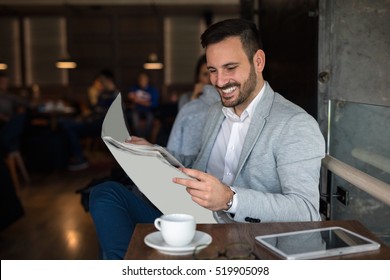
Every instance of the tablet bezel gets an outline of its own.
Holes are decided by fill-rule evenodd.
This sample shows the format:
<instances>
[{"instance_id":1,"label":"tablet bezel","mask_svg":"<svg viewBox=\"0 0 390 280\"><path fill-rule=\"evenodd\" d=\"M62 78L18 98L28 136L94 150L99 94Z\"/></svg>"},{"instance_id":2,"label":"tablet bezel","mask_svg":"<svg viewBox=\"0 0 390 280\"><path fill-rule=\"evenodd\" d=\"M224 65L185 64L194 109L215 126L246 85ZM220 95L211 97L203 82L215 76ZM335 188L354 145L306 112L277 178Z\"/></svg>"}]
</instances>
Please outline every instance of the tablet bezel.
<instances>
[{"instance_id":1,"label":"tablet bezel","mask_svg":"<svg viewBox=\"0 0 390 280\"><path fill-rule=\"evenodd\" d=\"M375 250L380 248L380 244L370 239L355 232L346 229L342 227L335 226L329 227L287 232L274 234L262 235L256 236L255 238L258 242L278 255L285 259L315 259L347 254L365 252ZM330 230L340 230L344 233L350 236L353 236L367 242L366 244L353 244L353 245L336 248L322 250L310 251L300 253L290 254L280 249L269 243L266 239L273 238L281 237L298 236L304 234L328 231Z\"/></svg>"}]
</instances>

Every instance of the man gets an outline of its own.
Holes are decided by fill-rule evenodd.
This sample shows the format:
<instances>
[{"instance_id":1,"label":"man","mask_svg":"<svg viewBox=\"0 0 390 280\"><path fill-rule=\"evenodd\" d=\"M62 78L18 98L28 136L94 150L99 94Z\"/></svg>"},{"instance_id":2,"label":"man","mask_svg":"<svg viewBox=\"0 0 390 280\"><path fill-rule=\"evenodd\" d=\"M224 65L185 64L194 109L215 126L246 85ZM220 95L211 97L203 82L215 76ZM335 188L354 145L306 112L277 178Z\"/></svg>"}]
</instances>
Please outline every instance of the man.
<instances>
[{"instance_id":1,"label":"man","mask_svg":"<svg viewBox=\"0 0 390 280\"><path fill-rule=\"evenodd\" d=\"M6 72L0 71L0 150L7 154L11 152L18 150L20 145L20 138L23 131L24 126L26 119L26 111L30 106L28 100L17 95L13 94L9 92L9 82L10 82L8 74Z\"/></svg>"},{"instance_id":2,"label":"man","mask_svg":"<svg viewBox=\"0 0 390 280\"><path fill-rule=\"evenodd\" d=\"M213 211L217 222L270 222L319 220L319 173L325 147L323 137L315 120L303 110L273 91L262 75L265 64L265 55L262 50L258 32L254 24L240 19L232 19L217 23L209 27L201 36L202 45L205 49L211 82L219 93L221 101L211 108L203 133L201 150L197 156L189 156L175 155L185 166L193 168L183 168L183 172L198 180L173 178L174 182L185 187L195 203ZM140 222L151 223L160 213L131 195L125 194L116 186L117 193L122 192L126 199L113 194L113 183L98 187L91 197L91 211L103 249L113 256L114 251L119 254L119 242L124 248L123 256L127 245L122 233L104 230L110 226L105 221L120 230L126 229L129 237L136 223ZM132 136L132 142L146 144L145 140ZM118 215L124 216L119 221ZM123 226L125 222L132 225ZM116 202L109 201L109 197Z\"/></svg>"},{"instance_id":3,"label":"man","mask_svg":"<svg viewBox=\"0 0 390 280\"><path fill-rule=\"evenodd\" d=\"M24 112L29 105L28 100L25 99L17 95L10 93L9 88L10 82L9 78L8 73L4 72L5 71L0 71L0 126L8 121L17 113Z\"/></svg>"}]
</instances>

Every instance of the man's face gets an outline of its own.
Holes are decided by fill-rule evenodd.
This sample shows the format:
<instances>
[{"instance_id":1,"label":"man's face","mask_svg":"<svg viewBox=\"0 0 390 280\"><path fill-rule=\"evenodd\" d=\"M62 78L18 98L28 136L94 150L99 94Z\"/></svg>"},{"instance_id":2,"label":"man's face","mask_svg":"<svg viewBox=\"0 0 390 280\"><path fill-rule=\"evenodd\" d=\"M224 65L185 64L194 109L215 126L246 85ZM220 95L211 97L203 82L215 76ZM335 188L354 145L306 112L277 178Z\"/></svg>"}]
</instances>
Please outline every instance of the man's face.
<instances>
[{"instance_id":1,"label":"man's face","mask_svg":"<svg viewBox=\"0 0 390 280\"><path fill-rule=\"evenodd\" d=\"M206 50L207 62L208 68L210 72L210 78L211 82L219 92L222 104L226 107L233 107L238 115L241 114L261 89L263 82L261 72L263 68L254 68L256 67L253 60L249 61L247 56L242 47L241 40L237 37L230 37L220 42L208 46Z\"/></svg>"}]
</instances>

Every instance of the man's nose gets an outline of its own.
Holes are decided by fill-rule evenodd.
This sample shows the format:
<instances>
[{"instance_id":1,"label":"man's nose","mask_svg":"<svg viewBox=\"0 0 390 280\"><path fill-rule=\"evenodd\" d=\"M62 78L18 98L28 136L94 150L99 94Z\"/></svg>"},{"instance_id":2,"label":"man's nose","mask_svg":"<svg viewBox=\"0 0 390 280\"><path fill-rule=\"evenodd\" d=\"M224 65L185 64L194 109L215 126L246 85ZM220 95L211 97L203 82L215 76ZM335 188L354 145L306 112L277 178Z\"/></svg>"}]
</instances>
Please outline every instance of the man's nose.
<instances>
[{"instance_id":1,"label":"man's nose","mask_svg":"<svg viewBox=\"0 0 390 280\"><path fill-rule=\"evenodd\" d=\"M222 87L228 83L228 78L222 73L220 72L215 75L215 80L213 84L218 87Z\"/></svg>"}]
</instances>

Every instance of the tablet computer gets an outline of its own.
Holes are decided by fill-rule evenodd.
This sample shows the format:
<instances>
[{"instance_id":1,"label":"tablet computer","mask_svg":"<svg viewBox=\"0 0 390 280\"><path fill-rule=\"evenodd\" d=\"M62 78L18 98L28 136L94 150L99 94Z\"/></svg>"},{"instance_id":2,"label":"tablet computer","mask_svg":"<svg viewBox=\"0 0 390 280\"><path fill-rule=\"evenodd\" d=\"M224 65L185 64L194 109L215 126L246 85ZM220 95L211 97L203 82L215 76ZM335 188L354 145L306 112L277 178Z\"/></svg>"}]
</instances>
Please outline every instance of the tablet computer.
<instances>
[{"instance_id":1,"label":"tablet computer","mask_svg":"<svg viewBox=\"0 0 390 280\"><path fill-rule=\"evenodd\" d=\"M375 250L379 248L380 244L361 235L341 227L329 227L323 228L289 232L266 235L256 236L257 241L278 255L285 259L313 259L348 254Z\"/></svg>"}]
</instances>

